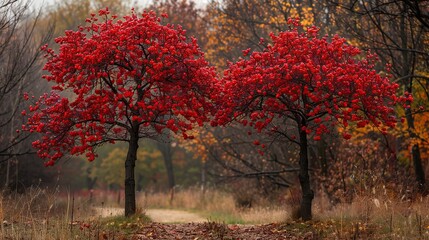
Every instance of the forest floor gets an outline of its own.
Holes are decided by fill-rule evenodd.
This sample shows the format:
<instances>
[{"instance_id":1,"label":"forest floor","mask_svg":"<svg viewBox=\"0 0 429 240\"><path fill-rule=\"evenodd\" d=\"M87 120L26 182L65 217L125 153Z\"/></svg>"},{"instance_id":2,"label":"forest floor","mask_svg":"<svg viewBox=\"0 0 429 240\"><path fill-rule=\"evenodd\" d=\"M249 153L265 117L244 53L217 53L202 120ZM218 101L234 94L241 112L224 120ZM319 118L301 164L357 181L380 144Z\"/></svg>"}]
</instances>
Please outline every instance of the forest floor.
<instances>
[{"instance_id":1,"label":"forest floor","mask_svg":"<svg viewBox=\"0 0 429 240\"><path fill-rule=\"evenodd\" d=\"M139 239L156 239L175 240L180 239L184 240L211 239L242 239L251 240L262 239L266 240L283 239L320 239L317 235L310 231L302 232L298 233L285 229L279 224L255 225L230 225L212 222L200 223L162 224L154 222L146 225L134 234L132 238Z\"/></svg>"},{"instance_id":2,"label":"forest floor","mask_svg":"<svg viewBox=\"0 0 429 240\"><path fill-rule=\"evenodd\" d=\"M299 232L290 231L280 224L249 225L235 224L228 224L210 221L195 213L182 210L166 209L147 209L144 214L153 221L143 224L131 234L131 239L184 239L182 240L190 239L194 240L201 239L289 239L318 239L317 234L310 230L302 232L301 228ZM120 208L95 208L95 212L98 217L106 218L121 215L125 212Z\"/></svg>"},{"instance_id":3,"label":"forest floor","mask_svg":"<svg viewBox=\"0 0 429 240\"><path fill-rule=\"evenodd\" d=\"M262 239L266 240L277 239L344 239L352 238L355 239L370 239L373 231L370 226L359 225L353 226L344 226L344 232L335 231L340 223L315 221L307 222L292 221L288 223L252 224L228 224L221 222L211 221L197 214L188 211L171 209L147 209L144 214L152 220L141 224L136 224L132 231L123 231L127 234L121 236L125 239L163 239L167 240L172 239L176 240L180 239L185 240L190 239L194 240L203 239ZM123 215L123 209L119 208L95 208L95 212L98 217L107 218ZM121 229L116 230L120 230L113 235L106 233L107 239L119 236L116 234L121 234ZM121 226L128 226L124 222Z\"/></svg>"},{"instance_id":4,"label":"forest floor","mask_svg":"<svg viewBox=\"0 0 429 240\"><path fill-rule=\"evenodd\" d=\"M75 201L70 195L64 197L39 189L33 189L27 194L19 194L0 197L0 239L12 240L31 239L37 240L102 239L128 239L132 240L143 239L181 239L185 240L218 239L352 239L429 239L429 198L419 198L412 202L388 198L381 196L363 196L348 204L340 204L328 210L320 201L315 203L313 220L309 221L294 220L292 207L271 205L267 203L261 203L252 208L246 209L238 208L230 195L218 191L206 192L205 199L194 200L198 191L190 190L178 192L174 201L170 202L167 194L153 194L139 198L140 207L136 215L126 218L120 204L116 201L118 194L107 195L111 198L100 196L90 204L86 196Z\"/></svg>"},{"instance_id":5,"label":"forest floor","mask_svg":"<svg viewBox=\"0 0 429 240\"><path fill-rule=\"evenodd\" d=\"M160 223L201 223L209 221L202 217L197 214L182 210L166 209L147 209L144 214L149 217L153 222ZM122 215L124 214L124 208L114 208L110 207L106 208L97 207L95 210L96 215L102 217L108 217Z\"/></svg>"}]
</instances>

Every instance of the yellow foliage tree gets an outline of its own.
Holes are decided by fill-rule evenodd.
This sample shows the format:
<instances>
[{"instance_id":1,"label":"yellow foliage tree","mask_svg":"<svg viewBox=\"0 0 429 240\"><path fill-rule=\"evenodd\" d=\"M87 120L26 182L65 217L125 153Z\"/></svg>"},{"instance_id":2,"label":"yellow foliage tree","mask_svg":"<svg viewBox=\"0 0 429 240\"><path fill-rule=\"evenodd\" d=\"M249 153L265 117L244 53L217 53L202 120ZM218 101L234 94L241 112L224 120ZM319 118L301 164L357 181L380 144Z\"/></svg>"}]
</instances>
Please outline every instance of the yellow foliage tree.
<instances>
[{"instance_id":1,"label":"yellow foliage tree","mask_svg":"<svg viewBox=\"0 0 429 240\"><path fill-rule=\"evenodd\" d=\"M85 21L88 16L92 13L97 13L100 9L108 7L110 10L116 14L123 14L131 10L127 8L128 0L125 1L121 0L90 0L92 1L84 0L65 0L57 3L57 5L53 5L53 8L47 13L42 21L49 23L53 23L55 27L54 36L58 36L63 35L64 31L73 29L74 31L79 26L85 25Z\"/></svg>"},{"instance_id":2,"label":"yellow foliage tree","mask_svg":"<svg viewBox=\"0 0 429 240\"><path fill-rule=\"evenodd\" d=\"M154 145L147 141L137 152L136 177L137 189L138 189L153 182L160 182L159 178L164 176L165 169L162 163L162 157L161 153ZM94 169L93 175L98 177L100 183L105 184L108 186L115 186L120 188L124 188L124 181L125 173L123 169L123 160L127 154L126 148L119 146L109 146L107 157L98 159L97 160L101 162L98 168Z\"/></svg>"},{"instance_id":3,"label":"yellow foliage tree","mask_svg":"<svg viewBox=\"0 0 429 240\"><path fill-rule=\"evenodd\" d=\"M208 5L206 14L209 22L209 26L207 34L207 46L206 50L208 59L218 67L223 68L227 65L227 61L232 61L242 55L241 50L249 48L254 49L259 48L261 39L267 39L271 31L275 33L288 29L287 20L290 18L299 18L304 27L316 24L324 29L331 25L333 12L328 9L324 4L309 0L297 1L286 1L268 0L264 1L254 0L224 0L222 1L213 1Z\"/></svg>"}]
</instances>

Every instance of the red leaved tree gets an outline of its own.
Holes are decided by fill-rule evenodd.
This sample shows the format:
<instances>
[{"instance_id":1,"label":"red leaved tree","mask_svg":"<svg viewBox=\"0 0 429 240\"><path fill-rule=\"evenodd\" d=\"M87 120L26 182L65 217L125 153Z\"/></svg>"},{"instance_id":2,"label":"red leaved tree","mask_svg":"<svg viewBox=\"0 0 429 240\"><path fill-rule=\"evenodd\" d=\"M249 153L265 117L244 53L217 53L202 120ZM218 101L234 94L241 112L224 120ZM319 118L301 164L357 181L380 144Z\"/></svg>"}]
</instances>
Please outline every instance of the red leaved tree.
<instances>
[{"instance_id":1,"label":"red leaved tree","mask_svg":"<svg viewBox=\"0 0 429 240\"><path fill-rule=\"evenodd\" d=\"M76 31L66 31L65 35L56 39L60 51L56 53L51 49L45 48L48 61L44 68L50 74L43 77L54 84L52 93L43 95L32 107L26 130L41 133L41 139L33 143L40 157L46 160L45 165L52 165L66 154L83 155L91 162L96 156L95 149L103 143L119 141L126 141L129 145L125 165L125 215L129 216L136 211L134 169L139 138L157 138L165 128L176 133L180 132L187 138L186 132L195 124L202 125L212 113L213 109L209 96L215 86L215 72L205 60L194 38L188 39L180 26L160 25L160 19L152 12L145 12L139 16L135 13L118 20L106 10L99 10L100 21L95 14L87 20L88 26L80 28ZM62 97L59 92L66 94L72 97Z\"/></svg>"},{"instance_id":2,"label":"red leaved tree","mask_svg":"<svg viewBox=\"0 0 429 240\"><path fill-rule=\"evenodd\" d=\"M326 37L318 38L318 28L311 27L301 33L299 24L293 20L289 20L293 26L291 30L279 33L278 36L271 35L273 44L267 46L263 52L253 52L248 59L243 59L233 64L225 71L223 81L224 87L222 96L223 110L217 113L215 124L225 124L235 120L245 125L250 125L259 131L266 130L272 133L276 133L298 144L300 150L299 157L299 178L302 190L301 217L305 220L312 219L311 205L314 195L310 184L308 150L308 137L312 136L315 141L320 140L321 136L329 131L329 124L340 124L347 127L350 121L356 123L356 127L362 127L368 124L379 126L383 131L386 126L391 127L395 125L396 120L392 106L401 99L395 96L398 85L390 83L388 79L379 75L374 69L375 57L370 55L366 59L360 60L356 59L360 52L357 48L347 45L345 39L335 36L329 42ZM352 136L345 131L342 136L347 139ZM247 49L243 55L249 54Z\"/></svg>"}]
</instances>

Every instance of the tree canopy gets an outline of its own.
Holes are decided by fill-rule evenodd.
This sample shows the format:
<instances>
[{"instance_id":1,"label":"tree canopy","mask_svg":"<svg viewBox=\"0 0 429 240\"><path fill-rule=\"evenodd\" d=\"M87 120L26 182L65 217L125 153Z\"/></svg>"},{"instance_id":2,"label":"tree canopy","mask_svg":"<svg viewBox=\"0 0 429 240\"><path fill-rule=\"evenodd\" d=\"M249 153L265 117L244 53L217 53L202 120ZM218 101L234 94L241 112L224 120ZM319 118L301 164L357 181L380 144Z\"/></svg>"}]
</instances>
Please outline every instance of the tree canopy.
<instances>
[{"instance_id":1,"label":"tree canopy","mask_svg":"<svg viewBox=\"0 0 429 240\"><path fill-rule=\"evenodd\" d=\"M126 141L130 140L130 131L137 128L139 137L154 137L166 127L175 132L182 131L184 135L191 129L193 123L201 124L208 119L212 108L206 97L215 86L215 77L213 69L209 67L193 38L188 41L180 26L160 25L160 20L153 12L146 12L139 16L135 13L120 20L115 20L115 16L108 18L108 10L100 10L99 15L106 21L99 21L95 15L88 19L89 25L76 31L66 31L65 35L54 40L61 46L58 54L45 46L46 56L48 61L44 68L50 74L43 77L54 84L52 93L43 95L30 109L32 113L27 126L28 130L43 133L41 139L32 144L39 150L39 156L47 160L46 164L51 165L66 152L77 155L84 153L89 160L95 159L94 147L105 142ZM58 92L68 92L75 94L73 98L62 97Z\"/></svg>"},{"instance_id":2,"label":"tree canopy","mask_svg":"<svg viewBox=\"0 0 429 240\"><path fill-rule=\"evenodd\" d=\"M268 46L263 52L253 52L248 59L243 59L231 65L224 73L224 80L225 88L222 96L225 109L217 114L219 123L224 123L234 118L249 114L249 118L239 120L245 125L250 124L260 131L271 123L275 117L292 119L309 134L313 132L315 141L329 129L322 122L330 122L332 117L339 123L346 127L352 122L357 122L357 127L362 127L370 123L382 127L382 125L393 127L397 121L393 107L401 99L396 96L398 85L390 82L388 78L378 74L374 68L377 59L375 55L369 54L362 60L358 60L357 55L362 54L360 50L347 44L345 39L335 35L330 42L326 37L318 37L318 28L311 27L301 34L297 25L289 31L282 32L278 35L271 35L273 44ZM280 125L276 125L272 130L276 132L289 132ZM315 126L310 126L308 122L314 122ZM244 55L248 54L250 50L245 50ZM344 138L350 137L346 132ZM292 19L291 23L298 24Z\"/></svg>"},{"instance_id":3,"label":"tree canopy","mask_svg":"<svg viewBox=\"0 0 429 240\"><path fill-rule=\"evenodd\" d=\"M267 46L263 52L254 51L247 59L242 59L230 65L224 73L223 83L224 87L221 95L222 110L217 113L215 124L225 124L235 120L246 126L250 125L260 132L266 128L271 134L276 134L298 144L300 149L299 158L299 177L302 191L301 212L301 217L305 220L311 219L311 205L314 194L310 186L308 149L308 137L311 133L314 141L318 141L329 129L327 124L340 124L346 127L352 122L356 122L356 127L363 127L369 124L379 127L381 131L386 132L385 127L394 127L397 121L393 107L398 103L405 104L406 98L396 96L398 85L391 83L387 77L381 77L374 68L377 60L374 55L368 53L366 58L360 60L356 57L361 53L358 49L347 44L345 39L335 35L330 41L325 37L318 37L319 28L309 27L304 31L300 31L301 25L295 19L290 19L291 29L277 35L271 34L272 44ZM347 140L352 136L345 131L342 136ZM249 54L249 49L242 52L245 57ZM256 140L254 145L260 145L260 141Z\"/></svg>"},{"instance_id":4,"label":"tree canopy","mask_svg":"<svg viewBox=\"0 0 429 240\"><path fill-rule=\"evenodd\" d=\"M119 141L128 142L128 151L125 162L125 216L133 215L136 211L134 170L137 158L138 141L142 138L158 138L164 129L168 129L175 133L181 132L184 138L188 138L187 132L195 125L202 125L212 114L214 110L210 94L216 94L216 81L214 69L209 66L198 46L196 38L187 38L184 31L180 26L162 25L161 20L154 12L144 12L139 16L134 12L122 19L110 14L107 8L99 11L98 16L94 13L87 20L87 26L81 27L76 31L69 30L55 40L60 46L57 54L45 45L44 49L48 60L44 68L50 74L43 76L46 80L55 83L50 94L44 94L34 105L30 106L30 116L24 130L41 133L40 140L33 142L33 147L37 148L39 157L46 160L45 164L49 167L66 154L83 155L91 162L96 156L95 149L103 143ZM71 98L61 94L71 94Z\"/></svg>"}]
</instances>

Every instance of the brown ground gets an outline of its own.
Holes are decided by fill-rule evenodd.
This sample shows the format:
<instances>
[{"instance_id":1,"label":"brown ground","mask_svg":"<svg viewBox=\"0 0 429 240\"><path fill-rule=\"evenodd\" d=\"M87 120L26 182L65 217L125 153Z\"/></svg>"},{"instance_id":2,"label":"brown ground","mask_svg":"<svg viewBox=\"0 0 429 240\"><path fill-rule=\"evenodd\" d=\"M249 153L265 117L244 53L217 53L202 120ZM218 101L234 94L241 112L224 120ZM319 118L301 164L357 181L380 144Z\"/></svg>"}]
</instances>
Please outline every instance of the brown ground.
<instances>
[{"instance_id":1,"label":"brown ground","mask_svg":"<svg viewBox=\"0 0 429 240\"><path fill-rule=\"evenodd\" d=\"M272 240L295 239L318 239L312 231L297 234L293 232L284 230L282 226L277 224L273 224L253 226L226 225L217 223L208 222L206 223L164 224L158 223L153 223L146 225L135 234L132 239L145 239L186 240L221 239L254 240Z\"/></svg>"},{"instance_id":2,"label":"brown ground","mask_svg":"<svg viewBox=\"0 0 429 240\"><path fill-rule=\"evenodd\" d=\"M162 223L200 223L207 222L207 219L202 217L197 214L188 212L187 211L167 209L146 209L145 213L153 222ZM98 207L94 208L97 217L108 217L121 215L125 214L123 208L104 208Z\"/></svg>"},{"instance_id":3,"label":"brown ground","mask_svg":"<svg viewBox=\"0 0 429 240\"><path fill-rule=\"evenodd\" d=\"M135 231L125 239L152 239L175 240L184 240L223 239L252 240L261 239L265 240L300 239L318 239L317 233L312 229L301 229L294 231L287 227L281 224L249 225L230 225L217 222L211 222L196 214L180 210L162 209L148 209L145 214L153 220L151 223L142 225ZM123 214L123 209L117 208L96 208L96 213L102 217L106 217ZM108 239L113 236L107 236Z\"/></svg>"},{"instance_id":4,"label":"brown ground","mask_svg":"<svg viewBox=\"0 0 429 240\"><path fill-rule=\"evenodd\" d=\"M197 214L179 210L163 209L149 209L145 211L145 214L151 218L154 222L161 223L200 223L207 222L207 219L203 218Z\"/></svg>"}]
</instances>

